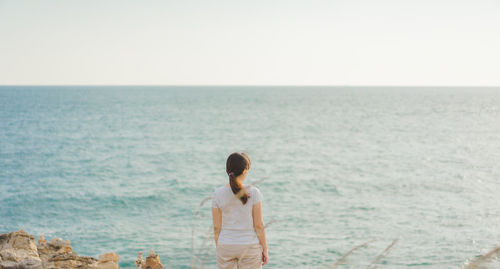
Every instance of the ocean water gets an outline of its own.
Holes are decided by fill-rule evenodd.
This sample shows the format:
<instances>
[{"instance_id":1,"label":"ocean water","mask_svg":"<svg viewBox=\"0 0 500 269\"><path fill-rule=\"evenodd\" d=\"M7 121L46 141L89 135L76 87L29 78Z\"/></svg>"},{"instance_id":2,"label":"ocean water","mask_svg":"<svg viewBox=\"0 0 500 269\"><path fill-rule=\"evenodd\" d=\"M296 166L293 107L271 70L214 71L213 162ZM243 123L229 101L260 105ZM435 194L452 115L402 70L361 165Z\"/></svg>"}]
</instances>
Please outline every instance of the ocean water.
<instances>
[{"instance_id":1,"label":"ocean water","mask_svg":"<svg viewBox=\"0 0 500 269\"><path fill-rule=\"evenodd\" d=\"M97 257L101 253L115 250L120 256L120 267L133 268L138 251L158 253L163 263L171 268L191 268L193 257L200 256L197 268L215 268L214 242L210 237L211 228L210 201L200 205L217 187L226 184L225 159L234 151L247 151L253 162L246 182L257 184L263 195L264 222L274 222L266 229L271 262L264 268L323 268L332 264L354 247L369 241L367 246L356 250L340 268L365 268L394 240L399 240L378 263L378 268L461 268L463 264L500 245L500 88L311 87L18 87L2 86L0 90L0 234L24 228L30 234L69 239L77 254ZM500 268L498 263L492 263L490 268Z\"/></svg>"}]
</instances>

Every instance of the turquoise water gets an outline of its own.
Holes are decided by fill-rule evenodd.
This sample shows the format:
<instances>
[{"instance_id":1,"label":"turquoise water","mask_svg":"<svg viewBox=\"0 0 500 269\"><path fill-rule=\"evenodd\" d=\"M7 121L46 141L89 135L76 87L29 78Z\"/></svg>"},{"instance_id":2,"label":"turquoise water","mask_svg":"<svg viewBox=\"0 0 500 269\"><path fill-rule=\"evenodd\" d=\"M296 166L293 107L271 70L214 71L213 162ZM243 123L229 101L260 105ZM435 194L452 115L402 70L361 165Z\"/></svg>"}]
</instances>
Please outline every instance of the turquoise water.
<instances>
[{"instance_id":1,"label":"turquoise water","mask_svg":"<svg viewBox=\"0 0 500 269\"><path fill-rule=\"evenodd\" d=\"M132 268L138 251L156 250L165 265L175 268L190 268L191 245L194 241L194 253L207 253L206 268L215 268L214 245L210 238L203 247L205 235L211 224L210 203L200 204L217 187L226 184L225 159L232 151L246 151L252 159L252 167L246 182L257 182L264 198L264 221L275 221L267 230L271 261L267 268L321 268L334 262L356 245L373 240L367 247L358 250L348 257L346 268L364 268L395 239L399 240L378 268L459 268L467 261L500 245L500 120L500 88L267 87L0 87L0 232L5 233L23 228L30 234L69 239L77 254L93 256L109 251L120 253L120 267Z\"/></svg>"}]
</instances>

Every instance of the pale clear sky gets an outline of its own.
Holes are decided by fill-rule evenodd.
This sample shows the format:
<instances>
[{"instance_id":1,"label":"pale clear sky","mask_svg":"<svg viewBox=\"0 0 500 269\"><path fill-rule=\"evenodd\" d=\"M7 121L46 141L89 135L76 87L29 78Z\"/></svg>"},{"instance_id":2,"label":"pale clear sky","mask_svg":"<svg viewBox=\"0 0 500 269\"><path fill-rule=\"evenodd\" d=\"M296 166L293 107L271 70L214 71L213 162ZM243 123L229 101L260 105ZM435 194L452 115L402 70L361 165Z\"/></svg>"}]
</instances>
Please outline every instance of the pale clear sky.
<instances>
[{"instance_id":1,"label":"pale clear sky","mask_svg":"<svg viewBox=\"0 0 500 269\"><path fill-rule=\"evenodd\" d=\"M296 1L288 0L223 0L130 1L76 0L46 1L0 0L0 85L13 84L94 84L231 85L476 85L489 86L500 85L500 1L470 0L417 0L413 1L397 0L331 0L327 1L309 0Z\"/></svg>"}]
</instances>

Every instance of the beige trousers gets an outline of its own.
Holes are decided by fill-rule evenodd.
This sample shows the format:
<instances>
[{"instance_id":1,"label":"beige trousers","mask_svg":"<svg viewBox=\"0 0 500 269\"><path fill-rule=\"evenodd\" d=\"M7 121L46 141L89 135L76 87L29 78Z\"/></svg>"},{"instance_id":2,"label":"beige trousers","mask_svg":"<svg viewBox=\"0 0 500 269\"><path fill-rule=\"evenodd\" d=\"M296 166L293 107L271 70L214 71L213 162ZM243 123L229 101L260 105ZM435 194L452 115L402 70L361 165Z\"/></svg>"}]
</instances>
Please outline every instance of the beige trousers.
<instances>
[{"instance_id":1,"label":"beige trousers","mask_svg":"<svg viewBox=\"0 0 500 269\"><path fill-rule=\"evenodd\" d=\"M223 269L262 269L262 248L260 244L241 245L231 244L217 244L216 251L217 264L218 268Z\"/></svg>"}]
</instances>

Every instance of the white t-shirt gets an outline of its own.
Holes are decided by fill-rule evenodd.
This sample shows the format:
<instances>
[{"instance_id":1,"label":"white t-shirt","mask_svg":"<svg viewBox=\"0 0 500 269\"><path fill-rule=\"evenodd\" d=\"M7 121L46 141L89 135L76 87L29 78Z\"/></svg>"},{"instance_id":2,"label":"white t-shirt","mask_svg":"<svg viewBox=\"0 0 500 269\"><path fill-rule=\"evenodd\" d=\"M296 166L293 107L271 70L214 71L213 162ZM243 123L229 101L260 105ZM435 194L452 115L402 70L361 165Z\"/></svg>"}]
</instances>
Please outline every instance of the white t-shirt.
<instances>
[{"instance_id":1,"label":"white t-shirt","mask_svg":"<svg viewBox=\"0 0 500 269\"><path fill-rule=\"evenodd\" d=\"M244 206L241 200L236 198L230 187L225 186L218 188L214 191L214 197L212 201L212 208L220 208L222 213L222 225L220 234L218 239L218 243L223 244L252 244L259 243L259 241L253 226L253 218L252 211L253 205L262 200L262 195L260 191L257 187L249 185L244 185L250 197Z\"/></svg>"}]
</instances>

